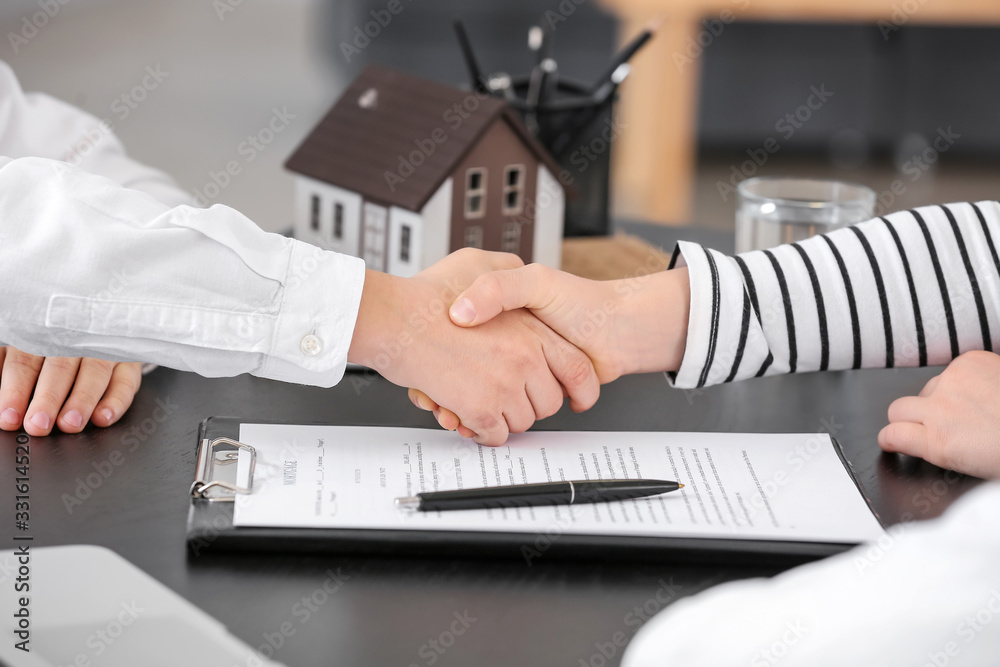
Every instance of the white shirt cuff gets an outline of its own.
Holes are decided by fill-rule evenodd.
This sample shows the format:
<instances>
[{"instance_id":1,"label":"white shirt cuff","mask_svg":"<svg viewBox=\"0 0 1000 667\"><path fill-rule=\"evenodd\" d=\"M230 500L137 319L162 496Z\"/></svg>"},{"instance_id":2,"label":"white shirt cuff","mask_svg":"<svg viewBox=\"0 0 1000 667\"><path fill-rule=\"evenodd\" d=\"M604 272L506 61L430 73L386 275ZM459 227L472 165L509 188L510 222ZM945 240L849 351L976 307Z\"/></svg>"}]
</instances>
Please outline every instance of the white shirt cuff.
<instances>
[{"instance_id":1,"label":"white shirt cuff","mask_svg":"<svg viewBox=\"0 0 1000 667\"><path fill-rule=\"evenodd\" d=\"M361 259L322 250L306 243L295 241L290 254L282 301L274 328L271 350L256 375L276 380L327 387L336 385L344 374L359 308L364 281L365 264Z\"/></svg>"}]
</instances>

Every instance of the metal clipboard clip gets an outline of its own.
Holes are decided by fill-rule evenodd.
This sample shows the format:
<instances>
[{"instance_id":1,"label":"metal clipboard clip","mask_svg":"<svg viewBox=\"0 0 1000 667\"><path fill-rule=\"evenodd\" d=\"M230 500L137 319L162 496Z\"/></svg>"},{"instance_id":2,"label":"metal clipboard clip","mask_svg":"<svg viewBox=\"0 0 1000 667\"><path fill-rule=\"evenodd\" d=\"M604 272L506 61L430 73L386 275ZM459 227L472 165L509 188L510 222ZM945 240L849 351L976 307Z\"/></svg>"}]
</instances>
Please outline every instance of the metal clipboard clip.
<instances>
[{"instance_id":1,"label":"metal clipboard clip","mask_svg":"<svg viewBox=\"0 0 1000 667\"><path fill-rule=\"evenodd\" d=\"M190 489L190 493L193 498L207 500L213 502L234 502L236 494L248 494L252 492L256 455L254 448L229 438L221 437L212 439L202 439L199 451L195 479ZM240 451L247 451L251 457L247 478L246 486L240 486L237 477L237 464Z\"/></svg>"}]
</instances>

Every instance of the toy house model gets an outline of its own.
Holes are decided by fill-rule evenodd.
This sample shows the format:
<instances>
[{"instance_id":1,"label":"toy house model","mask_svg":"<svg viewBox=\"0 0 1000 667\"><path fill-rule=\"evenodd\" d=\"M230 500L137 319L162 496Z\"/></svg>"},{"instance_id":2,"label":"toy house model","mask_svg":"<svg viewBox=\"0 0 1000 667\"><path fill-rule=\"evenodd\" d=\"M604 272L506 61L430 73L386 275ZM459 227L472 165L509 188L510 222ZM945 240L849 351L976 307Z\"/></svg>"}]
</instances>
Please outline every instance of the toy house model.
<instances>
[{"instance_id":1,"label":"toy house model","mask_svg":"<svg viewBox=\"0 0 1000 667\"><path fill-rule=\"evenodd\" d=\"M370 65L364 70L285 164L296 176L295 236L324 248L364 258L368 268L408 277L464 246L517 253L525 261L559 267L565 192L556 177L559 167L505 101Z\"/></svg>"}]
</instances>

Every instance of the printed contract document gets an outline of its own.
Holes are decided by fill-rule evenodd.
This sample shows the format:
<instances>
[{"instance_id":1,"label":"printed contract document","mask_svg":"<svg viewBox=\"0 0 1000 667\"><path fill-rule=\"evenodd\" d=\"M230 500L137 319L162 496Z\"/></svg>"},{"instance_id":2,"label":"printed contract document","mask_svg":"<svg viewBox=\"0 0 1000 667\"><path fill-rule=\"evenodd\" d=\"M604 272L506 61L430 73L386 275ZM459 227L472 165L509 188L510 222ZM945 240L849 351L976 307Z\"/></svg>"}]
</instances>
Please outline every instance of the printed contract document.
<instances>
[{"instance_id":1,"label":"printed contract document","mask_svg":"<svg viewBox=\"0 0 1000 667\"><path fill-rule=\"evenodd\" d=\"M233 519L236 526L459 531L526 533L559 531L567 534L727 538L853 543L877 539L883 531L827 434L754 434L665 432L535 431L513 436L502 448L483 447L445 430L385 427L241 424L239 440L255 448L257 457L252 494L237 496ZM662 496L597 504L410 513L395 508L394 498L420 492L565 480L641 478L676 480L685 488ZM236 473L241 481L249 476L249 456L241 452Z\"/></svg>"}]
</instances>

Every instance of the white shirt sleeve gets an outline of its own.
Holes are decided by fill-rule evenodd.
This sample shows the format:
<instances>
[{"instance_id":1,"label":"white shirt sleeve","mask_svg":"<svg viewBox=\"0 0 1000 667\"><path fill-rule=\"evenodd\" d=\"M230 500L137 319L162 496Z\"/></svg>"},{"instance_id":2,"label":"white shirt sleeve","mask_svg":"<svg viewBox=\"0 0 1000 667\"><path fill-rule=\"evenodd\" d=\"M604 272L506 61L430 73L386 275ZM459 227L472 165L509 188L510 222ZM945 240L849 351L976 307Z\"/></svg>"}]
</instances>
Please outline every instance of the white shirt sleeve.
<instances>
[{"instance_id":1,"label":"white shirt sleeve","mask_svg":"<svg viewBox=\"0 0 1000 667\"><path fill-rule=\"evenodd\" d=\"M127 156L121 142L113 133L114 118L99 119L77 108L44 94L23 92L15 75L7 64L0 60L0 156L13 158L28 157L42 157L62 161L88 172L104 176L126 187L142 191L169 205L192 204L191 196L182 190L164 173L140 163ZM159 68L150 67L147 76L163 76Z\"/></svg>"},{"instance_id":2,"label":"white shirt sleeve","mask_svg":"<svg viewBox=\"0 0 1000 667\"><path fill-rule=\"evenodd\" d=\"M266 378L323 386L334 386L342 377L358 311L364 276L364 262L259 230L247 217L224 205L201 210L187 206L191 199L164 174L128 158L109 124L48 96L23 93L10 67L0 61L0 273L5 287L0 302L0 342L41 356L85 356L124 361L145 361L210 376L231 376L247 372Z\"/></svg>"},{"instance_id":3,"label":"white shirt sleeve","mask_svg":"<svg viewBox=\"0 0 1000 667\"><path fill-rule=\"evenodd\" d=\"M790 570L769 580L751 579L722 585L673 604L642 627L625 652L622 667L747 665L751 667L809 667L843 665L933 665L955 667L979 667L996 664L1000 651L1000 566L1000 483L993 482L975 490L955 503L940 520L895 525L876 543L861 546L841 555Z\"/></svg>"},{"instance_id":4,"label":"white shirt sleeve","mask_svg":"<svg viewBox=\"0 0 1000 667\"><path fill-rule=\"evenodd\" d=\"M994 350L1000 346L1000 203L988 201L924 207L911 211L903 211L799 242L730 257L692 243L679 243L673 261L690 269L691 305L686 349L680 370L672 377L676 386L690 388L764 375L837 369L940 365L969 350Z\"/></svg>"},{"instance_id":5,"label":"white shirt sleeve","mask_svg":"<svg viewBox=\"0 0 1000 667\"><path fill-rule=\"evenodd\" d=\"M247 372L266 378L331 387L342 377L360 300L364 277L364 262L261 230L241 213L219 204L208 209L167 206L151 196L53 160L38 158L0 159L0 271L5 288L0 304L0 341L41 356L84 356L155 363L208 376L229 376Z\"/></svg>"}]
</instances>

